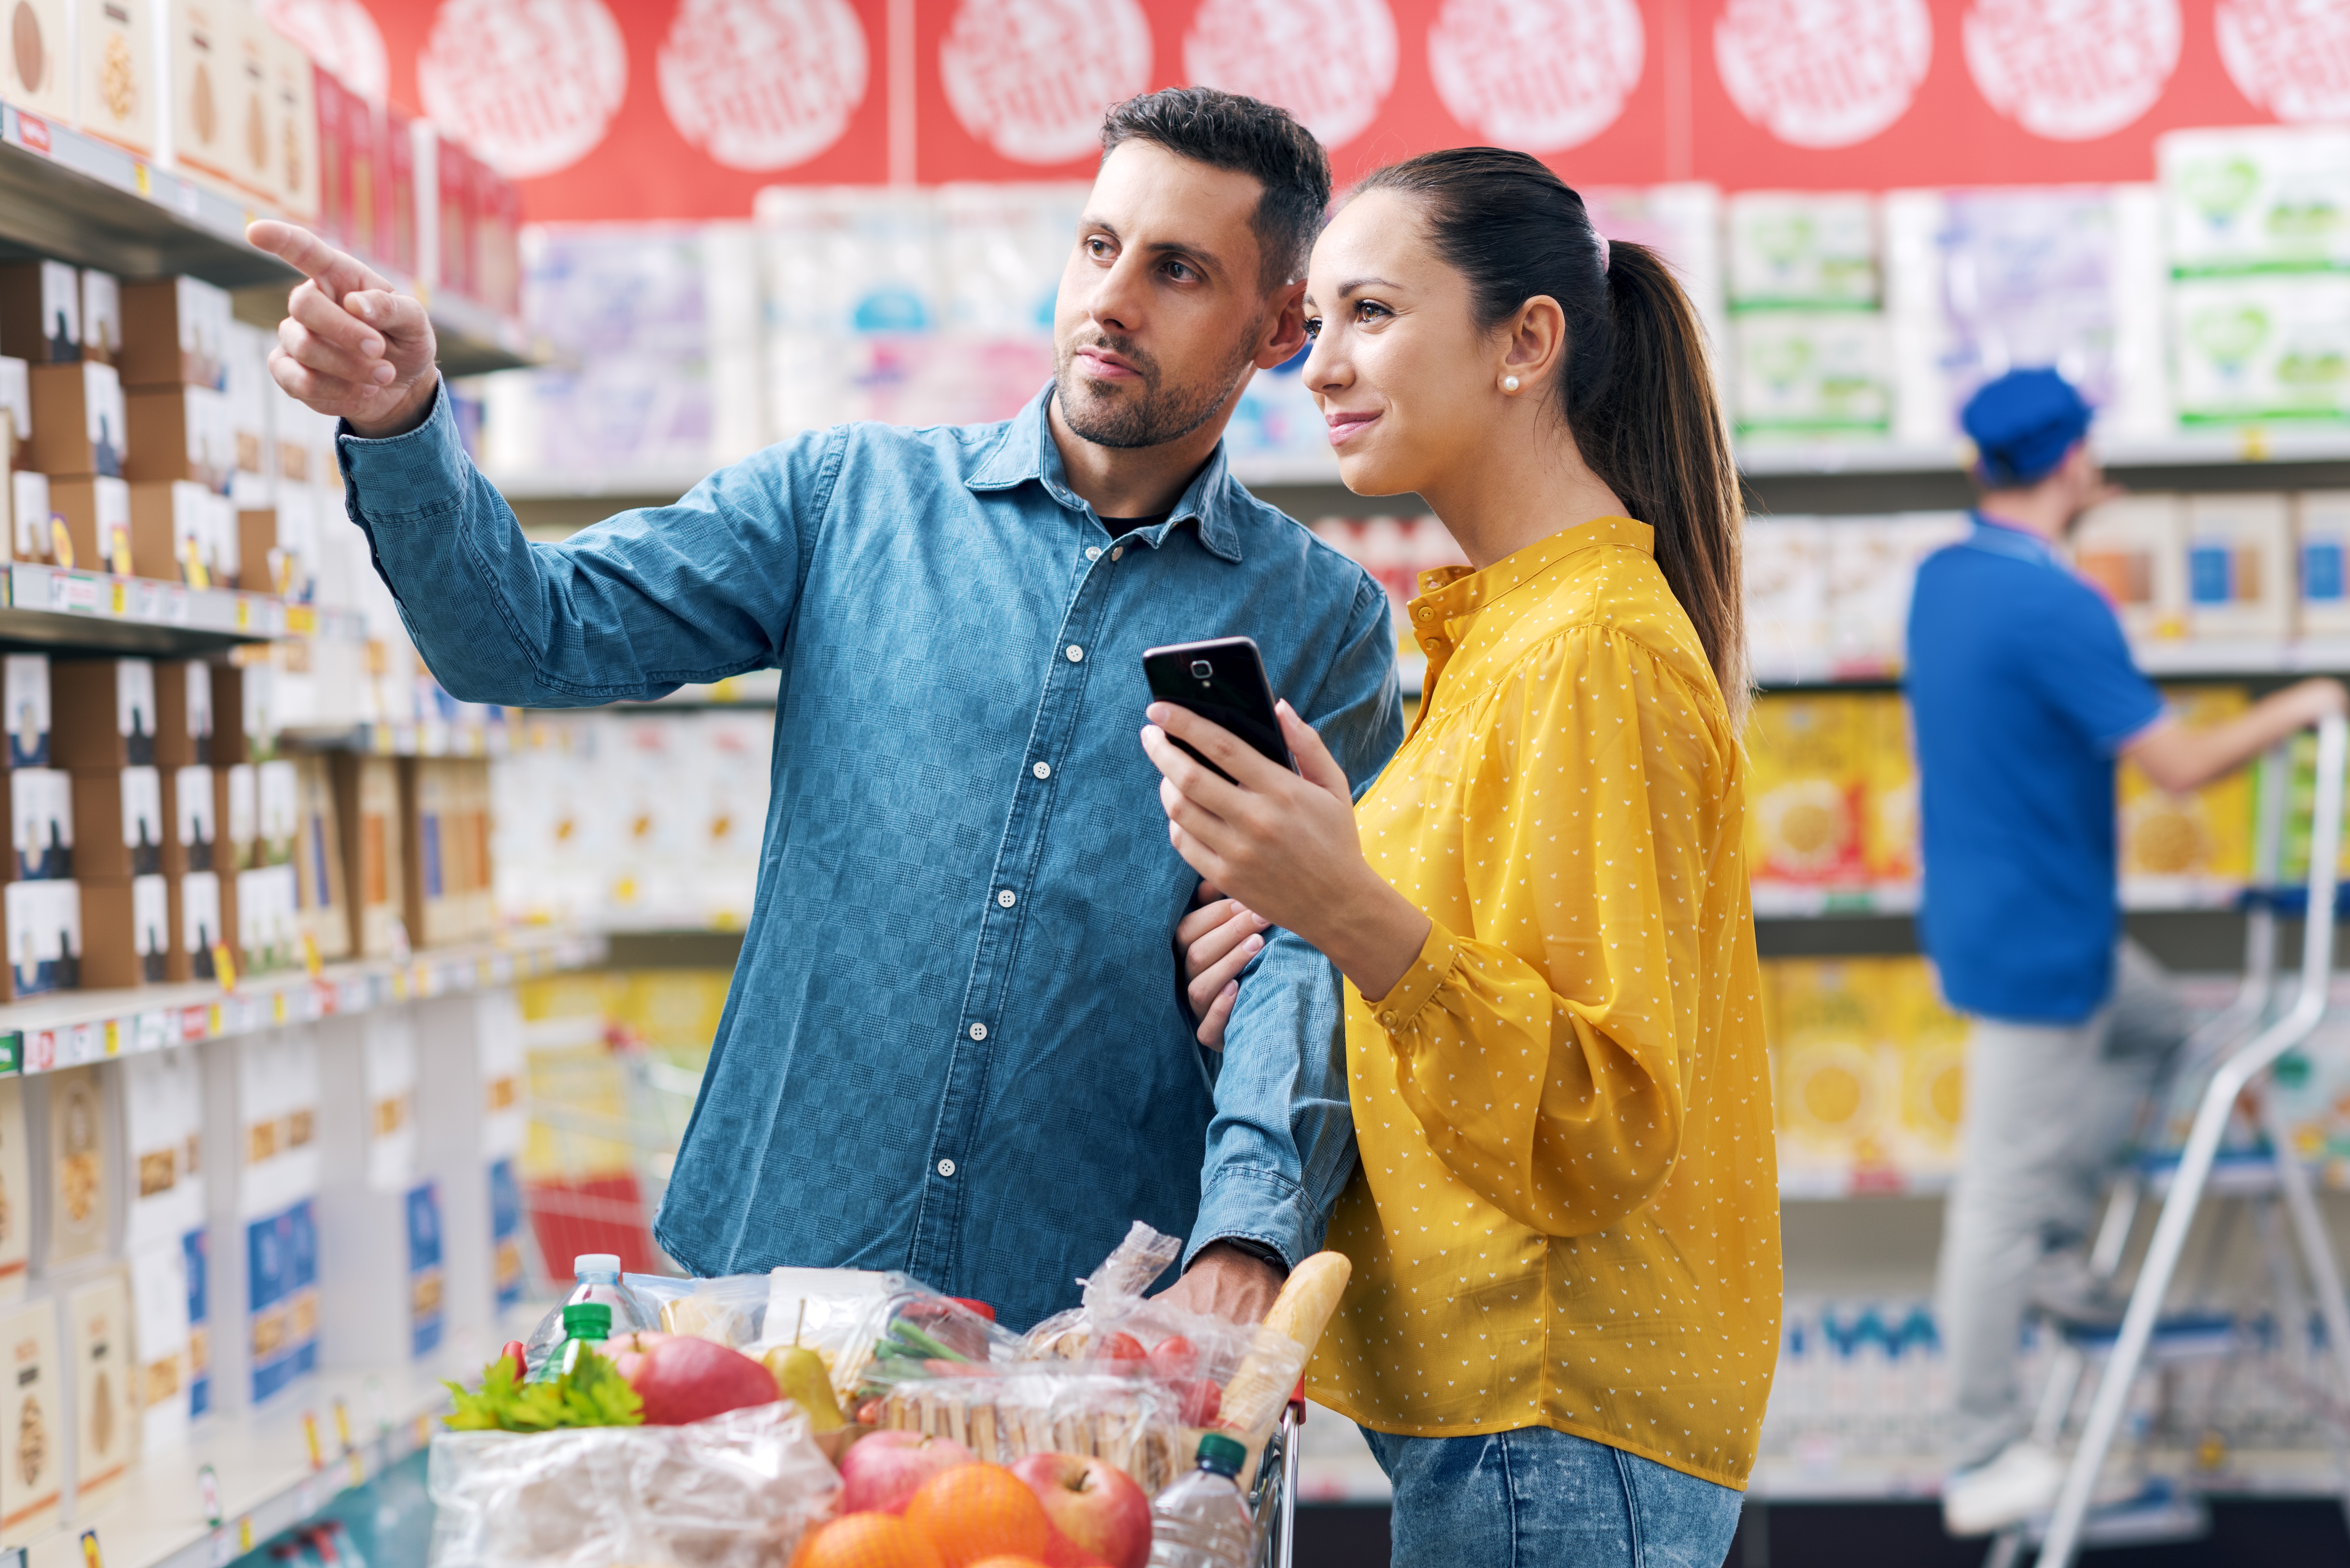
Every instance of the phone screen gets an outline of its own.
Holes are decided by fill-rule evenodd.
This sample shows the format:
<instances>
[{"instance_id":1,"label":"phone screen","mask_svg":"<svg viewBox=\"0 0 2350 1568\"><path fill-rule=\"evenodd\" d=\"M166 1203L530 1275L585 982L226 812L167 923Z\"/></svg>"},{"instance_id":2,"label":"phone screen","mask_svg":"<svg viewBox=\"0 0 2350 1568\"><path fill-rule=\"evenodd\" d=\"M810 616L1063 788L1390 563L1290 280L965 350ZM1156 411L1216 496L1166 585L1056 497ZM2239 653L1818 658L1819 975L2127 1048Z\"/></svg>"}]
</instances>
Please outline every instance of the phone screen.
<instances>
[{"instance_id":1,"label":"phone screen","mask_svg":"<svg viewBox=\"0 0 2350 1568\"><path fill-rule=\"evenodd\" d=\"M1293 771L1295 764L1284 742L1259 650L1251 638L1232 638L1150 649L1144 653L1145 675L1154 698L1183 706L1233 733L1264 756ZM1229 781L1230 774L1179 739L1177 745Z\"/></svg>"}]
</instances>

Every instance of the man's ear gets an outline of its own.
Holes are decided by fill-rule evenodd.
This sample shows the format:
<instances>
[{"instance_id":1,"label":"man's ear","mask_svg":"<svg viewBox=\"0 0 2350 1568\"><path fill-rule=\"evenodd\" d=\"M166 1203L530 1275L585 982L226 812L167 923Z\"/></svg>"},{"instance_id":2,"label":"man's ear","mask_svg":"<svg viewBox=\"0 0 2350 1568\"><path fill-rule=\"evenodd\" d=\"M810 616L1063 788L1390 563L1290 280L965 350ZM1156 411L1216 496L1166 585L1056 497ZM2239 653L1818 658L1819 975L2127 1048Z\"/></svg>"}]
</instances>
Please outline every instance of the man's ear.
<instances>
[{"instance_id":1,"label":"man's ear","mask_svg":"<svg viewBox=\"0 0 2350 1568\"><path fill-rule=\"evenodd\" d=\"M1302 279L1282 286L1272 296L1265 337L1252 362L1257 369L1271 369L1295 357L1306 344L1303 299L1306 283Z\"/></svg>"}]
</instances>

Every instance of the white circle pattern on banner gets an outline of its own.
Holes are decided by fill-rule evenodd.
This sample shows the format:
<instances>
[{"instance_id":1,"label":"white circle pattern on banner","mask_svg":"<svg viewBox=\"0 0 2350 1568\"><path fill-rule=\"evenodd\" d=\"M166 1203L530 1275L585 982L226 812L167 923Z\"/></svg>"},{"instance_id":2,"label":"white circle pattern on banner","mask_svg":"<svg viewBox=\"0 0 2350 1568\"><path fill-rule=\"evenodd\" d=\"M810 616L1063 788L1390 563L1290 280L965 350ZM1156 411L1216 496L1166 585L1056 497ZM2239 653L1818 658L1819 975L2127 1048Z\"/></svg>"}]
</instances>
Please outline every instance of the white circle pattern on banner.
<instances>
[{"instance_id":1,"label":"white circle pattern on banner","mask_svg":"<svg viewBox=\"0 0 2350 1568\"><path fill-rule=\"evenodd\" d=\"M1924 0L1730 0L1713 32L1716 66L1725 89L1744 116L1782 141L1807 149L1844 147L1866 140L1889 127L1908 109L1931 62L1932 24Z\"/></svg>"},{"instance_id":2,"label":"white circle pattern on banner","mask_svg":"<svg viewBox=\"0 0 2350 1568\"><path fill-rule=\"evenodd\" d=\"M2182 27L2177 0L1974 0L1963 21L1964 55L1977 88L1993 109L2037 137L2080 141L2112 134L2137 119L2158 101L2178 61Z\"/></svg>"},{"instance_id":3,"label":"white circle pattern on banner","mask_svg":"<svg viewBox=\"0 0 2350 1568\"><path fill-rule=\"evenodd\" d=\"M2245 97L2287 124L2350 120L2350 5L2315 0L2220 0L2214 18L2220 55L2229 76Z\"/></svg>"},{"instance_id":4,"label":"white circle pattern on banner","mask_svg":"<svg viewBox=\"0 0 2350 1568\"><path fill-rule=\"evenodd\" d=\"M360 0L264 0L258 10L265 20L282 36L301 46L315 62L371 103L382 104L388 97L388 52L379 26Z\"/></svg>"},{"instance_id":5,"label":"white circle pattern on banner","mask_svg":"<svg viewBox=\"0 0 2350 1568\"><path fill-rule=\"evenodd\" d=\"M443 0L417 63L420 95L428 115L507 178L525 179L551 174L577 161L601 141L626 93L628 71L627 51L616 22L601 0Z\"/></svg>"},{"instance_id":6,"label":"white circle pattern on banner","mask_svg":"<svg viewBox=\"0 0 2350 1568\"><path fill-rule=\"evenodd\" d=\"M1189 81L1265 100L1286 109L1328 148L1339 148L1370 127L1395 81L1398 61L1397 29L1385 0L1202 0L1185 37L1184 66Z\"/></svg>"},{"instance_id":7,"label":"white circle pattern on banner","mask_svg":"<svg viewBox=\"0 0 2350 1568\"><path fill-rule=\"evenodd\" d=\"M1447 0L1428 35L1429 65L1440 98L1454 119L1495 143L1535 153L1554 152L1583 145L1615 123L1639 79L1645 57L1645 33L1635 0Z\"/></svg>"},{"instance_id":8,"label":"white circle pattern on banner","mask_svg":"<svg viewBox=\"0 0 2350 1568\"><path fill-rule=\"evenodd\" d=\"M664 109L681 137L726 168L770 171L803 163L837 143L865 99L868 81L868 53L863 26L846 0L684 0L660 50L656 72Z\"/></svg>"},{"instance_id":9,"label":"white circle pattern on banner","mask_svg":"<svg viewBox=\"0 0 2350 1568\"><path fill-rule=\"evenodd\" d=\"M1135 0L962 0L940 49L941 78L950 107L966 131L1010 161L1040 165L1066 163L1098 149L1103 115L1109 106L1146 89L1153 59L1149 21Z\"/></svg>"}]
</instances>

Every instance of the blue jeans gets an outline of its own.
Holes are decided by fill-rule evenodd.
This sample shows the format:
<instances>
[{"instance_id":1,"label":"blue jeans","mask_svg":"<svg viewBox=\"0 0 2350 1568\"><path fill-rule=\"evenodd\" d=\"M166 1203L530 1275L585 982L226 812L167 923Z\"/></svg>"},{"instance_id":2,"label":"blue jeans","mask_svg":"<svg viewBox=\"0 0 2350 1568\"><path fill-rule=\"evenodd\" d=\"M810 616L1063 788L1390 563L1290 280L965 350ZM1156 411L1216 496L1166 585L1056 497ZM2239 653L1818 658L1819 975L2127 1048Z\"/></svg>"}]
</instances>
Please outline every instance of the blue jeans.
<instances>
[{"instance_id":1,"label":"blue jeans","mask_svg":"<svg viewBox=\"0 0 2350 1568\"><path fill-rule=\"evenodd\" d=\"M1615 1448L1546 1428L1535 1427L1495 1434L1443 1438L1398 1436L1364 1429L1371 1450L1393 1484L1392 1568L1721 1568L1738 1524L1743 1494Z\"/></svg>"}]
</instances>

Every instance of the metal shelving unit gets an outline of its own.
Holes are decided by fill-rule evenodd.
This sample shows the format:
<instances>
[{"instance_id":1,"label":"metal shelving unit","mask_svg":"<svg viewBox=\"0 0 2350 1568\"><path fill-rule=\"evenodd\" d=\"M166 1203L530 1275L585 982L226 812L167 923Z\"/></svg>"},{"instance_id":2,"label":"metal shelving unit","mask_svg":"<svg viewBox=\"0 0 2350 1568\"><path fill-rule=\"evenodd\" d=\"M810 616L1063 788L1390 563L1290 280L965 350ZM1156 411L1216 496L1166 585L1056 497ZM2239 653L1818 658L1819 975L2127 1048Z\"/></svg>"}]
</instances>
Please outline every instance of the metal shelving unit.
<instances>
[{"instance_id":1,"label":"metal shelving unit","mask_svg":"<svg viewBox=\"0 0 2350 1568\"><path fill-rule=\"evenodd\" d=\"M345 641L365 640L364 617L232 589L200 589L168 581L17 563L0 568L0 644L172 656L210 653L243 643L296 634Z\"/></svg>"}]
</instances>

